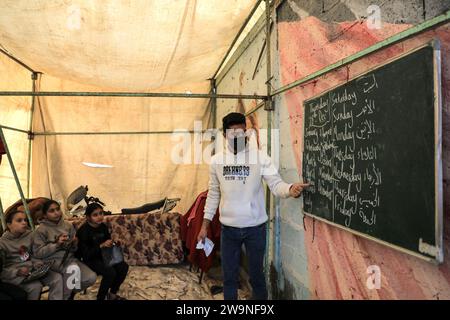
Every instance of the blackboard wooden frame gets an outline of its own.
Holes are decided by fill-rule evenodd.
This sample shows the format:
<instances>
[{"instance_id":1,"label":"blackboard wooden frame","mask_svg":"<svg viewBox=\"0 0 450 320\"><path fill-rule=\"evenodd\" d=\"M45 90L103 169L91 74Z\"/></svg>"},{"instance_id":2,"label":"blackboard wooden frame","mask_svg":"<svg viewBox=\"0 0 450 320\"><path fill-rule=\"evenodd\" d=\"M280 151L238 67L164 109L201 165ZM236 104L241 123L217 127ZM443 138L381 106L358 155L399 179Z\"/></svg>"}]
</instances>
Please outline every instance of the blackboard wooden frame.
<instances>
[{"instance_id":1,"label":"blackboard wooden frame","mask_svg":"<svg viewBox=\"0 0 450 320\"><path fill-rule=\"evenodd\" d=\"M333 222L326 219L307 212L302 208L303 214L310 217L362 237L376 242L402 252L436 264L442 263L444 259L443 248L443 183L442 154L442 102L441 69L441 48L439 39L436 38L425 44L387 61L349 79L345 82L328 89L308 99L303 101L302 108L303 115L302 118L302 131L304 135L305 123L305 106L308 102L317 98L324 94L344 85L349 82L374 71L386 65L394 62L402 58L426 47L433 47L433 66L434 70L433 74L434 84L434 122L435 180L435 238L437 250L437 255L434 259L429 257L385 241ZM302 161L304 152L304 136L303 136L301 149Z\"/></svg>"}]
</instances>

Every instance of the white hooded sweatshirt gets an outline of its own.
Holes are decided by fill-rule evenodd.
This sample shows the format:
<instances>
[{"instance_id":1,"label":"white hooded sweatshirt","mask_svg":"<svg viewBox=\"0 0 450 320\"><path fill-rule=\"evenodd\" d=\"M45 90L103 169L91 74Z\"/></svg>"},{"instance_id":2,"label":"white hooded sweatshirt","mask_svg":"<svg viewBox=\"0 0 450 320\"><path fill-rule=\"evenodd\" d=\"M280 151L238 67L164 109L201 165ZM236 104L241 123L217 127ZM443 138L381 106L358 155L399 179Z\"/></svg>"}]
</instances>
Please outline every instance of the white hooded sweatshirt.
<instances>
[{"instance_id":1,"label":"white hooded sweatshirt","mask_svg":"<svg viewBox=\"0 0 450 320\"><path fill-rule=\"evenodd\" d=\"M274 195L284 198L289 197L289 190L292 184L285 183L281 178L271 160L269 156L264 152L247 146L244 150L240 151L236 155L227 148L225 152L218 153L212 157L209 172L209 188L204 211L204 219L212 220L218 207L220 215L219 219L222 224L228 226L241 228L261 225L266 222L268 218L265 208L265 200L262 180L263 178Z\"/></svg>"}]
</instances>

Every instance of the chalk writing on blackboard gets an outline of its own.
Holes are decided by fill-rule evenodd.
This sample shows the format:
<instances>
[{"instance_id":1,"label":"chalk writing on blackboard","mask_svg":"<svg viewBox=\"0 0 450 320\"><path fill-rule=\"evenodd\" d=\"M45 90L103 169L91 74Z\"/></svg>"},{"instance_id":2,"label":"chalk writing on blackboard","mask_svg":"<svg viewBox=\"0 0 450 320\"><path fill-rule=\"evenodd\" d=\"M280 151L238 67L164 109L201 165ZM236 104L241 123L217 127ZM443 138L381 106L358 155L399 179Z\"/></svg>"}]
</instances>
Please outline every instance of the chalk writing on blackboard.
<instances>
[{"instance_id":1,"label":"chalk writing on blackboard","mask_svg":"<svg viewBox=\"0 0 450 320\"><path fill-rule=\"evenodd\" d=\"M441 97L440 52L438 40L434 41L385 63L303 102L302 178L305 183L310 183L310 187L303 191L303 213L324 222L397 249L431 261L443 262L443 231L442 150L441 125L442 105Z\"/></svg>"},{"instance_id":2,"label":"chalk writing on blackboard","mask_svg":"<svg viewBox=\"0 0 450 320\"><path fill-rule=\"evenodd\" d=\"M313 197L321 199L318 203L326 203L332 215L331 221L339 220L347 227L351 227L352 223L356 219L369 226L376 224L377 216L377 210L380 206L381 201L379 189L383 184L382 174L378 161L380 151L375 141L378 133L375 118L377 111L376 102L371 95L381 88L375 75L369 74L357 80L356 90L351 90L347 88L333 91L305 105L305 116L308 120L305 124L304 149L305 153L304 179L312 185L305 194L304 203L307 211L313 204Z\"/></svg>"}]
</instances>

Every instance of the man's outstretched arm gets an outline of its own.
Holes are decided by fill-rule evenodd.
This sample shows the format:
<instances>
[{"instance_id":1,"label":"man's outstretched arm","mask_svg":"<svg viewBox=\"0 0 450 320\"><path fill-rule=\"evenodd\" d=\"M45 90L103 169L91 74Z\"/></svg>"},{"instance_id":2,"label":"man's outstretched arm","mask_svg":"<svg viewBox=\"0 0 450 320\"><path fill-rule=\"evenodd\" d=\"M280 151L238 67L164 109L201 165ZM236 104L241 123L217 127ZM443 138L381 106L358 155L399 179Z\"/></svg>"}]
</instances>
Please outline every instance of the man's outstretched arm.
<instances>
[{"instance_id":1,"label":"man's outstretched arm","mask_svg":"<svg viewBox=\"0 0 450 320\"><path fill-rule=\"evenodd\" d=\"M294 183L290 184L283 181L274 165L271 160L269 156L265 156L262 162L262 175L272 193L276 196L283 198L293 197L298 198L301 194L304 189L310 185L307 183Z\"/></svg>"}]
</instances>

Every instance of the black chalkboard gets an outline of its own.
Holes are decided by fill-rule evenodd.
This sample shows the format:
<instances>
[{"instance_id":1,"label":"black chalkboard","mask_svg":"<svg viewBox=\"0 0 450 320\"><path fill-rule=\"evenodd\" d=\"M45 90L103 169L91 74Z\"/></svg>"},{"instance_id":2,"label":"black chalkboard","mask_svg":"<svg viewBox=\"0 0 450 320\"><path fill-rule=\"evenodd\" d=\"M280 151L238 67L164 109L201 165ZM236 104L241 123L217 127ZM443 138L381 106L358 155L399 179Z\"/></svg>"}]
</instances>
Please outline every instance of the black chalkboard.
<instances>
[{"instance_id":1,"label":"black chalkboard","mask_svg":"<svg viewBox=\"0 0 450 320\"><path fill-rule=\"evenodd\" d=\"M303 180L312 184L303 194L304 213L326 222L431 261L442 262L442 196L440 146L440 93L439 45L436 40L429 44L372 70L320 95L304 102Z\"/></svg>"}]
</instances>

